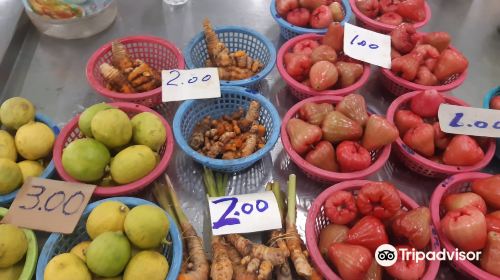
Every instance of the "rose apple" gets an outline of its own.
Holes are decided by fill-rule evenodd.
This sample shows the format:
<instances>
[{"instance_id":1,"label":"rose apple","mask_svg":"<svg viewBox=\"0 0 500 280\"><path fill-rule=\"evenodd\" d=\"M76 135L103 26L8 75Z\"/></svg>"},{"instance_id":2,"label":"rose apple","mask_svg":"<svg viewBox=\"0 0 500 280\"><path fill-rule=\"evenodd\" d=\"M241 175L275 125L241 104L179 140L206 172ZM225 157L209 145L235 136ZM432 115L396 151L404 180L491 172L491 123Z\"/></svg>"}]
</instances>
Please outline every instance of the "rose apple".
<instances>
[{"instance_id":1,"label":"rose apple","mask_svg":"<svg viewBox=\"0 0 500 280\"><path fill-rule=\"evenodd\" d=\"M498 96L493 97L490 101L490 109L493 109L500 110L500 95Z\"/></svg>"},{"instance_id":2,"label":"rose apple","mask_svg":"<svg viewBox=\"0 0 500 280\"><path fill-rule=\"evenodd\" d=\"M357 280L361 279L365 276L374 260L371 252L366 248L362 246L357 245L353 245L341 243L335 243L330 246L328 253L329 259L334 265L337 269L339 273L341 278L345 280Z\"/></svg>"},{"instance_id":3,"label":"rose apple","mask_svg":"<svg viewBox=\"0 0 500 280\"><path fill-rule=\"evenodd\" d=\"M418 249L423 249L429 244L431 237L431 217L430 210L426 207L418 207L407 212L403 214L396 218L392 224L392 228L395 235L404 237L409 240L410 245Z\"/></svg>"},{"instance_id":4,"label":"rose apple","mask_svg":"<svg viewBox=\"0 0 500 280\"><path fill-rule=\"evenodd\" d=\"M478 209L472 206L468 206L460 209L448 211L441 221L441 230L452 243L461 250L468 251L482 250L486 244L487 228L484 214Z\"/></svg>"},{"instance_id":5,"label":"rose apple","mask_svg":"<svg viewBox=\"0 0 500 280\"><path fill-rule=\"evenodd\" d=\"M405 134L403 138L403 142L411 148L420 154L424 156L429 157L433 156L435 151L434 138L434 129L432 125L426 123L422 123L415 127L408 130Z\"/></svg>"},{"instance_id":6,"label":"rose apple","mask_svg":"<svg viewBox=\"0 0 500 280\"><path fill-rule=\"evenodd\" d=\"M367 16L371 18L375 18L378 14L380 9L379 2L378 0L356 0L355 3L360 12Z\"/></svg>"},{"instance_id":7,"label":"rose apple","mask_svg":"<svg viewBox=\"0 0 500 280\"><path fill-rule=\"evenodd\" d=\"M317 91L322 91L327 89L331 87L337 83L338 77L338 71L335 65L328 61L319 61L314 63L310 70L309 74L309 78L312 88Z\"/></svg>"},{"instance_id":8,"label":"rose apple","mask_svg":"<svg viewBox=\"0 0 500 280\"><path fill-rule=\"evenodd\" d=\"M500 277L500 233L496 232L489 232L488 235L487 244L484 250L480 260L480 266L485 270L490 273Z\"/></svg>"},{"instance_id":9,"label":"rose apple","mask_svg":"<svg viewBox=\"0 0 500 280\"><path fill-rule=\"evenodd\" d=\"M330 112L334 111L334 108L332 104L326 103L322 103L318 104L316 103L308 102L303 105L299 110L299 117L309 123L315 125L321 125L322 122L326 115Z\"/></svg>"},{"instance_id":10,"label":"rose apple","mask_svg":"<svg viewBox=\"0 0 500 280\"><path fill-rule=\"evenodd\" d=\"M418 115L409 110L398 110L395 115L394 120L394 122L399 131L401 137L403 137L406 132L410 129L415 127L423 123L423 119Z\"/></svg>"},{"instance_id":11,"label":"rose apple","mask_svg":"<svg viewBox=\"0 0 500 280\"><path fill-rule=\"evenodd\" d=\"M298 42L298 43L294 45L293 49L293 53L311 55L314 49L317 49L315 48L319 47L319 43L315 40L307 39L305 39Z\"/></svg>"},{"instance_id":12,"label":"rose apple","mask_svg":"<svg viewBox=\"0 0 500 280\"><path fill-rule=\"evenodd\" d=\"M355 201L353 196L351 192L343 191L337 191L327 198L324 205L325 209L325 214L331 223L343 225L347 224L351 222L356 218L357 214L357 210Z\"/></svg>"},{"instance_id":13,"label":"rose apple","mask_svg":"<svg viewBox=\"0 0 500 280\"><path fill-rule=\"evenodd\" d=\"M320 45L312 51L311 56L313 63L315 63L319 61L327 61L332 63L336 62L337 58L337 55L335 50L331 47L327 45Z\"/></svg>"},{"instance_id":14,"label":"rose apple","mask_svg":"<svg viewBox=\"0 0 500 280\"><path fill-rule=\"evenodd\" d=\"M322 5L314 9L314 10L311 15L310 22L311 27L314 28L319 29L326 28L330 25L329 24L333 22L333 16L331 11L328 6L324 5Z\"/></svg>"},{"instance_id":15,"label":"rose apple","mask_svg":"<svg viewBox=\"0 0 500 280\"><path fill-rule=\"evenodd\" d=\"M419 93L412 98L410 102L410 109L416 114L424 118L428 117L429 118L437 117L440 105L446 102L442 94L433 89L431 90L426 90Z\"/></svg>"},{"instance_id":16,"label":"rose apple","mask_svg":"<svg viewBox=\"0 0 500 280\"><path fill-rule=\"evenodd\" d=\"M473 182L471 187L473 192L481 196L485 200L486 204L495 209L500 209L500 175L497 174L487 178L478 179Z\"/></svg>"},{"instance_id":17,"label":"rose apple","mask_svg":"<svg viewBox=\"0 0 500 280\"><path fill-rule=\"evenodd\" d=\"M385 227L381 221L377 218L373 216L365 216L358 221L348 232L347 238L345 241L350 244L359 245L363 246L369 249L373 252L381 245L389 242Z\"/></svg>"},{"instance_id":18,"label":"rose apple","mask_svg":"<svg viewBox=\"0 0 500 280\"><path fill-rule=\"evenodd\" d=\"M357 143L352 141L342 141L337 147L336 151L337 161L339 165L342 172L353 172L363 170L367 168L371 165L371 157L369 152L363 147Z\"/></svg>"},{"instance_id":19,"label":"rose apple","mask_svg":"<svg viewBox=\"0 0 500 280\"><path fill-rule=\"evenodd\" d=\"M480 162L485 157L484 152L478 144L474 138L466 135L455 135L447 146L443 155L443 161L445 164L459 166L467 166L474 165Z\"/></svg>"},{"instance_id":20,"label":"rose apple","mask_svg":"<svg viewBox=\"0 0 500 280\"><path fill-rule=\"evenodd\" d=\"M471 206L475 207L479 210L484 214L486 214L486 204L482 197L475 193L471 192L465 192L463 193L454 193L449 195L445 197L443 201L443 205L447 212L453 210L457 210L464 207Z\"/></svg>"},{"instance_id":21,"label":"rose apple","mask_svg":"<svg viewBox=\"0 0 500 280\"><path fill-rule=\"evenodd\" d=\"M426 264L425 260L416 262L418 261L410 254L404 261L402 253L403 254L404 252L400 250L403 249L406 251L412 251L412 247L405 245L400 245L395 247L398 253L398 257L396 263L391 266L385 268L388 274L396 279L403 280L416 280L421 278L425 272Z\"/></svg>"},{"instance_id":22,"label":"rose apple","mask_svg":"<svg viewBox=\"0 0 500 280\"><path fill-rule=\"evenodd\" d=\"M389 219L399 212L401 205L401 200L395 187L391 184L387 182L371 182L362 186L358 194L356 203L360 212L365 215L372 215L380 219Z\"/></svg>"},{"instance_id":23,"label":"rose apple","mask_svg":"<svg viewBox=\"0 0 500 280\"><path fill-rule=\"evenodd\" d=\"M310 150L312 145L320 141L322 136L321 130L318 126L310 124L301 120L296 118L291 118L287 124L286 129L293 149L299 154L303 154Z\"/></svg>"},{"instance_id":24,"label":"rose apple","mask_svg":"<svg viewBox=\"0 0 500 280\"><path fill-rule=\"evenodd\" d=\"M347 234L349 230L348 226L343 225L333 224L328 224L325 228L321 229L319 237L319 241L318 246L323 256L327 256L328 250L330 246L334 243L340 243L344 242L347 237Z\"/></svg>"},{"instance_id":25,"label":"rose apple","mask_svg":"<svg viewBox=\"0 0 500 280\"><path fill-rule=\"evenodd\" d=\"M288 12L294 9L299 8L299 1L297 0L276 0L276 7L277 11L280 16L284 17L286 16Z\"/></svg>"},{"instance_id":26,"label":"rose apple","mask_svg":"<svg viewBox=\"0 0 500 280\"><path fill-rule=\"evenodd\" d=\"M293 25L301 27L305 27L308 26L311 16L311 14L309 10L304 8L295 8L288 13L286 17L286 21Z\"/></svg>"},{"instance_id":27,"label":"rose apple","mask_svg":"<svg viewBox=\"0 0 500 280\"><path fill-rule=\"evenodd\" d=\"M317 144L313 150L309 151L305 158L306 161L317 167L327 171L338 172L338 165L336 161L335 155L335 151L333 146L330 142L326 141L322 141Z\"/></svg>"},{"instance_id":28,"label":"rose apple","mask_svg":"<svg viewBox=\"0 0 500 280\"><path fill-rule=\"evenodd\" d=\"M305 80L312 66L312 61L309 55L292 53L288 53L284 56L285 68L288 74L297 81L301 81Z\"/></svg>"}]
</instances>

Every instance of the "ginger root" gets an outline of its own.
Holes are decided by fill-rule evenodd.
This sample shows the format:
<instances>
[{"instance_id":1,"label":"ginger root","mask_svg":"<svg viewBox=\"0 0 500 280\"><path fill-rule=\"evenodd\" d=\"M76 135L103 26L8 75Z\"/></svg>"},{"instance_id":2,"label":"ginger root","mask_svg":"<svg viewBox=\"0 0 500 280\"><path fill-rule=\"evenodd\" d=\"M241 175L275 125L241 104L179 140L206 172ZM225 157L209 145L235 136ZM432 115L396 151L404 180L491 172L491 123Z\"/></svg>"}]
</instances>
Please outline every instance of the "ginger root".
<instances>
[{"instance_id":1,"label":"ginger root","mask_svg":"<svg viewBox=\"0 0 500 280\"><path fill-rule=\"evenodd\" d=\"M224 43L221 42L213 29L209 20L205 18L203 25L204 34L209 58L205 62L205 67L218 67L219 77L222 80L238 80L247 79L258 73L264 66L259 60L251 58L244 50L238 50L231 53Z\"/></svg>"}]
</instances>

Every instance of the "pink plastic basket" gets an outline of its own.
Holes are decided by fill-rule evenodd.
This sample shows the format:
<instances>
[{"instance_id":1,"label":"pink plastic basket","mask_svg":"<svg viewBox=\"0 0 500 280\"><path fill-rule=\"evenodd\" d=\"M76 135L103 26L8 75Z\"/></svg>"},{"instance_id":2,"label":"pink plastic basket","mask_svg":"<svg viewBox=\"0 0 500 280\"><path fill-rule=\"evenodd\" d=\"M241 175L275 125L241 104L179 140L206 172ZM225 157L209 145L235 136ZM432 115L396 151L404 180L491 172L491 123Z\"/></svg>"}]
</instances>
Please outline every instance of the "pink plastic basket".
<instances>
[{"instance_id":1,"label":"pink plastic basket","mask_svg":"<svg viewBox=\"0 0 500 280\"><path fill-rule=\"evenodd\" d=\"M370 66L367 64L364 65L364 71L361 77L352 85L345 88L334 90L316 91L309 87L297 81L289 75L285 69L284 60L285 54L292 51L293 47L299 42L305 39L308 39L320 41L324 35L310 34L303 34L292 39L283 44L281 48L279 49L277 57L277 67L280 74L289 87L292 94L300 100L315 96L344 96L354 92L363 86L367 82L370 75Z\"/></svg>"},{"instance_id":2,"label":"pink plastic basket","mask_svg":"<svg viewBox=\"0 0 500 280\"><path fill-rule=\"evenodd\" d=\"M475 180L490 177L491 174L474 172L470 173L461 173L447 178L436 187L431 197L430 203L430 207L432 222L438 233L442 245L448 252L452 252L455 250L455 246L451 243L441 230L440 222L445 213L444 209L441 209L441 201L449 194L465 192L470 190L470 183ZM474 264L467 260L461 261L456 260L456 261L451 262L455 269L462 273L470 276L474 279L500 279L496 276L489 273L483 270Z\"/></svg>"},{"instance_id":3,"label":"pink plastic basket","mask_svg":"<svg viewBox=\"0 0 500 280\"><path fill-rule=\"evenodd\" d=\"M94 190L94 195L105 197L126 195L130 195L138 192L147 186L162 174L166 169L173 153L174 143L174 137L171 128L165 119L161 115L149 108L138 104L128 103L108 103L113 107L121 109L131 117L142 112L149 112L155 114L162 122L166 130L167 134L166 142L159 152L161 158L158 164L148 175L141 179L126 185L110 186L99 186ZM78 127L79 115L72 118L62 130L56 140L53 151L53 157L56 169L63 180L70 182L78 182L65 171L62 164L62 154L63 150L68 144L77 139L84 138Z\"/></svg>"},{"instance_id":4,"label":"pink plastic basket","mask_svg":"<svg viewBox=\"0 0 500 280\"><path fill-rule=\"evenodd\" d=\"M356 22L358 26L374 31L381 33L390 33L397 26L382 23L376 20L372 19L365 15L360 11L356 5L356 0L349 0L352 10L356 18ZM425 1L425 8L426 16L423 21L413 23L412 25L417 29L421 28L429 22L431 18L431 9Z\"/></svg>"},{"instance_id":5,"label":"pink plastic basket","mask_svg":"<svg viewBox=\"0 0 500 280\"><path fill-rule=\"evenodd\" d=\"M428 86L422 85L408 81L396 75L389 69L384 68L380 68L380 78L383 85L390 93L396 96L399 96L412 91L434 89L438 91L445 92L450 91L460 86L465 80L467 76L467 70L460 74L453 75L440 85L434 86ZM452 45L450 48L457 51Z\"/></svg>"},{"instance_id":6,"label":"pink plastic basket","mask_svg":"<svg viewBox=\"0 0 500 280\"><path fill-rule=\"evenodd\" d=\"M307 247L312 260L325 278L331 280L337 280L341 279L331 268L325 261L318 248L319 236L320 231L330 223L328 219L325 215L324 207L323 206L328 197L340 190L353 192L355 194L364 185L371 181L363 180L354 180L352 181L347 181L336 184L323 191L313 202L309 210L306 221L306 231L305 231ZM435 261L428 262L425 274L421 279L426 280L431 280L435 279L439 269L440 262L437 260ZM414 209L420 206L408 196L400 191L398 191L401 199L403 208L409 210ZM433 228L431 239L430 250L437 252L440 250L440 246L437 234Z\"/></svg>"},{"instance_id":7,"label":"pink plastic basket","mask_svg":"<svg viewBox=\"0 0 500 280\"><path fill-rule=\"evenodd\" d=\"M159 71L170 69L185 69L184 59L180 50L173 44L161 38L149 36L131 36L115 40L120 42L125 45L132 58L136 59L140 59ZM99 94L110 99L114 102L128 102L140 104L149 107L153 107L162 103L161 97L162 93L161 86L153 90L141 93L126 94L113 91L106 88L101 74L99 70L100 65L105 62L110 63L112 54L111 49L111 41L100 48L92 55L87 64L86 71L87 80L91 87Z\"/></svg>"},{"instance_id":8,"label":"pink plastic basket","mask_svg":"<svg viewBox=\"0 0 500 280\"><path fill-rule=\"evenodd\" d=\"M326 182L328 183L349 180L363 179L378 171L385 164L389 157L391 145L387 145L383 148L376 151L371 152L372 164L366 169L359 171L346 173L326 171L313 165L308 162L292 148L286 128L288 121L297 116L300 109L304 104L309 102L320 103L327 103L336 104L342 100L342 97L338 96L318 96L303 100L295 104L285 115L282 120L281 131L281 140L285 150L295 164L311 179L321 182Z\"/></svg>"},{"instance_id":9,"label":"pink plastic basket","mask_svg":"<svg viewBox=\"0 0 500 280\"><path fill-rule=\"evenodd\" d=\"M459 173L478 171L486 166L491 160L494 155L496 146L494 139L490 139L488 147L485 152L485 158L480 162L471 166L454 166L437 163L418 154L405 144L399 136L398 138L393 146L395 153L400 159L410 170L427 177L440 178ZM397 98L392 102L387 111L387 119L394 124L394 118L395 114L399 109L403 109L412 98L422 91L415 91L403 95ZM470 106L459 98L444 94L443 95L447 103L455 105Z\"/></svg>"}]
</instances>

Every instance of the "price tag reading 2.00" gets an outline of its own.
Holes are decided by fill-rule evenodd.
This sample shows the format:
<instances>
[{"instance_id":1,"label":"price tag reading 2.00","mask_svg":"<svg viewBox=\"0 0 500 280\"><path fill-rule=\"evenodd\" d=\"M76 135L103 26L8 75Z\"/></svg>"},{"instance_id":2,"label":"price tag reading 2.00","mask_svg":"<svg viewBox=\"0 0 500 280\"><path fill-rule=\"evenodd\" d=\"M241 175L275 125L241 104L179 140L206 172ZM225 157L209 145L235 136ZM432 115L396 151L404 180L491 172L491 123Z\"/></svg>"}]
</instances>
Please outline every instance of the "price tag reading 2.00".
<instances>
[{"instance_id":1,"label":"price tag reading 2.00","mask_svg":"<svg viewBox=\"0 0 500 280\"><path fill-rule=\"evenodd\" d=\"M51 232L58 232L67 234L72 233L96 186L75 183L71 183L37 178L29 178L21 188L19 192L2 222L8 222L23 227Z\"/></svg>"},{"instance_id":2,"label":"price tag reading 2.00","mask_svg":"<svg viewBox=\"0 0 500 280\"><path fill-rule=\"evenodd\" d=\"M278 206L275 198L273 192L264 192L260 193L231 196L215 198L209 198L209 206L212 225L212 230L214 235L219 235L235 233L244 233L261 231L281 228L281 220Z\"/></svg>"},{"instance_id":3,"label":"price tag reading 2.00","mask_svg":"<svg viewBox=\"0 0 500 280\"><path fill-rule=\"evenodd\" d=\"M166 70L162 70L162 102L187 100L190 99L199 99L220 97L220 86L217 68L197 68L199 69L182 70L178 69Z\"/></svg>"}]
</instances>

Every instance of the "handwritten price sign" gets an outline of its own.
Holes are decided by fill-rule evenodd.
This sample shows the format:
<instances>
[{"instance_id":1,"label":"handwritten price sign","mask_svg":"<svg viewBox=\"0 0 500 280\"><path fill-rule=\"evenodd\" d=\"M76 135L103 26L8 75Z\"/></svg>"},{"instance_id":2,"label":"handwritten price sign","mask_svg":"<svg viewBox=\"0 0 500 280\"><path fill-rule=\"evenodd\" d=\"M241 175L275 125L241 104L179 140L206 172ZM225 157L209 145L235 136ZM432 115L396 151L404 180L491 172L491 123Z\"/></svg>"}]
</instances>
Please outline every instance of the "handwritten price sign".
<instances>
[{"instance_id":1,"label":"handwritten price sign","mask_svg":"<svg viewBox=\"0 0 500 280\"><path fill-rule=\"evenodd\" d=\"M214 235L221 235L235 233L245 233L276 229L282 227L279 209L274 195L271 191L260 193L213 198L209 198L209 207L212 225L212 231Z\"/></svg>"},{"instance_id":2,"label":"handwritten price sign","mask_svg":"<svg viewBox=\"0 0 500 280\"><path fill-rule=\"evenodd\" d=\"M23 184L11 206L7 214L1 222L14 224L18 226L38 230L68 234L72 233L76 225L91 197L96 186L77 183L72 183L31 177Z\"/></svg>"},{"instance_id":3,"label":"handwritten price sign","mask_svg":"<svg viewBox=\"0 0 500 280\"><path fill-rule=\"evenodd\" d=\"M371 64L390 69L391 67L391 40L390 36L371 31L345 22L343 46L344 53L351 57Z\"/></svg>"},{"instance_id":4,"label":"handwritten price sign","mask_svg":"<svg viewBox=\"0 0 500 280\"><path fill-rule=\"evenodd\" d=\"M215 98L221 96L218 72L217 68L197 68L199 69L183 70L179 70L175 69L171 70L162 70L162 102L187 100L190 99L198 99Z\"/></svg>"},{"instance_id":5,"label":"handwritten price sign","mask_svg":"<svg viewBox=\"0 0 500 280\"><path fill-rule=\"evenodd\" d=\"M438 114L441 130L447 133L472 135L475 136L483 136L500 138L500 110L496 110L459 106L446 104L442 104L439 108Z\"/></svg>"}]
</instances>

